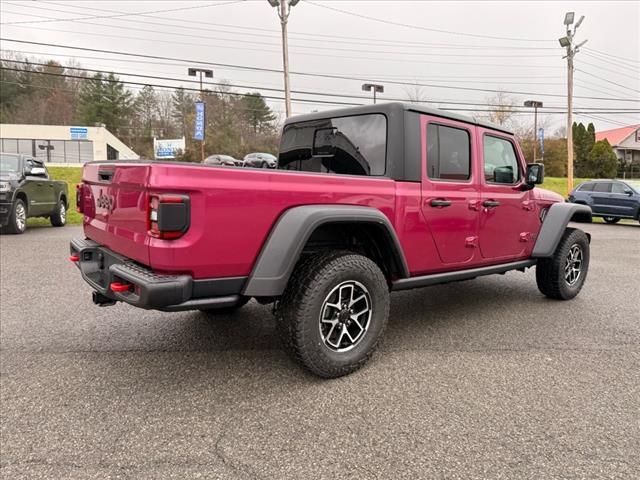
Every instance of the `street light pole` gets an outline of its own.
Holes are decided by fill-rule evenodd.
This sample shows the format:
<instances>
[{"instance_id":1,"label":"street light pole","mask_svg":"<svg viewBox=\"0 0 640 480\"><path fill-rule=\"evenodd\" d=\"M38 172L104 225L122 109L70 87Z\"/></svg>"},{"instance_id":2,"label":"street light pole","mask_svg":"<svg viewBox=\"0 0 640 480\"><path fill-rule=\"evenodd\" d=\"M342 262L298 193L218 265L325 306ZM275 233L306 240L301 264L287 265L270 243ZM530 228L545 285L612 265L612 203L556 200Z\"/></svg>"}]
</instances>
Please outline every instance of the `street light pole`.
<instances>
[{"instance_id":1,"label":"street light pole","mask_svg":"<svg viewBox=\"0 0 640 480\"><path fill-rule=\"evenodd\" d=\"M199 75L199 79L200 101L204 102L203 77L203 73L206 78L213 78L213 71L208 69L192 68L188 68L188 76L194 76ZM200 147L201 153L201 162L204 163L205 153L204 148L205 140L203 136Z\"/></svg>"},{"instance_id":2,"label":"street light pole","mask_svg":"<svg viewBox=\"0 0 640 480\"><path fill-rule=\"evenodd\" d=\"M573 44L575 33L585 17L581 16L572 31L570 27L574 23L575 12L567 12L565 16L564 23L566 26L566 36L559 40L560 46L566 49L567 67L568 71L567 76L567 185L569 193L573 188L573 140L572 123L573 89L574 57L580 47L587 43L587 39L574 47Z\"/></svg>"},{"instance_id":3,"label":"street light pole","mask_svg":"<svg viewBox=\"0 0 640 480\"><path fill-rule=\"evenodd\" d=\"M534 107L534 133L533 138L534 136L533 155L533 161L535 164L537 153L537 114L538 108L543 108L543 102L530 100L524 102L525 107Z\"/></svg>"},{"instance_id":4,"label":"street light pole","mask_svg":"<svg viewBox=\"0 0 640 480\"><path fill-rule=\"evenodd\" d=\"M365 91L372 91L373 93L373 104L376 104L377 97L377 93L384 93L384 86L379 84L374 84L366 83L362 85L362 90Z\"/></svg>"},{"instance_id":5,"label":"street light pole","mask_svg":"<svg viewBox=\"0 0 640 480\"><path fill-rule=\"evenodd\" d=\"M287 29L288 19L291 8L297 4L300 0L267 0L272 7L279 7L278 14L280 19L282 34L282 45L283 65L285 100L285 110L287 118L291 116L291 102L290 79L289 70L288 47L288 38Z\"/></svg>"}]
</instances>

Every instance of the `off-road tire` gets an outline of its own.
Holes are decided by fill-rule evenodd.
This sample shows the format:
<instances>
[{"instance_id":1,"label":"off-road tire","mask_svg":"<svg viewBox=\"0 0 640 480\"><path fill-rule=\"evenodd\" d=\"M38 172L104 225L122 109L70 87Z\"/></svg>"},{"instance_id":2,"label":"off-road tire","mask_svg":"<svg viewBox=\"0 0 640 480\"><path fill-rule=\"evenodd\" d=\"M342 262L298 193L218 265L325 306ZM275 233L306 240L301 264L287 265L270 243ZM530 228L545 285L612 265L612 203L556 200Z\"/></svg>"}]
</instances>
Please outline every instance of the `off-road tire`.
<instances>
[{"instance_id":1,"label":"off-road tire","mask_svg":"<svg viewBox=\"0 0 640 480\"><path fill-rule=\"evenodd\" d=\"M11 207L11 211L5 231L11 234L21 234L25 232L26 228L27 208L24 202L20 199L16 199ZM21 222L18 221L17 215L20 207L24 213L24 219L23 226L21 226Z\"/></svg>"},{"instance_id":2,"label":"off-road tire","mask_svg":"<svg viewBox=\"0 0 640 480\"><path fill-rule=\"evenodd\" d=\"M309 256L299 262L290 279L287 287L277 306L276 312L277 326L286 352L307 370L321 377L328 378L335 378L354 372L366 363L376 349L378 342L386 327L389 311L389 290L387 282L380 268L369 258L347 251L327 251ZM320 331L320 316L327 297L336 286L348 281L361 283L369 291L371 314L367 329L360 340L351 350L340 352L332 350L324 343Z\"/></svg>"},{"instance_id":3,"label":"off-road tire","mask_svg":"<svg viewBox=\"0 0 640 480\"><path fill-rule=\"evenodd\" d=\"M200 309L201 312L205 313L208 317L213 317L232 314L236 312L247 304L251 299L251 297L241 297L241 300L236 305L229 307L218 308L206 309Z\"/></svg>"},{"instance_id":4,"label":"off-road tire","mask_svg":"<svg viewBox=\"0 0 640 480\"><path fill-rule=\"evenodd\" d=\"M615 224L619 222L620 220L620 218L608 216L606 216L602 219L608 224Z\"/></svg>"},{"instance_id":5,"label":"off-road tire","mask_svg":"<svg viewBox=\"0 0 640 480\"><path fill-rule=\"evenodd\" d=\"M574 298L581 290L587 277L589 264L590 250L589 240L586 234L581 230L567 227L552 257L538 260L536 268L536 280L539 291L549 298L561 300L568 300ZM579 246L582 252L582 262L580 275L573 285L570 284L565 277L565 268L568 256L571 249L575 245Z\"/></svg>"},{"instance_id":6,"label":"off-road tire","mask_svg":"<svg viewBox=\"0 0 640 480\"><path fill-rule=\"evenodd\" d=\"M57 227L63 227L66 223L67 210L65 202L61 198L56 205L55 212L51 214L50 218L50 222L52 226Z\"/></svg>"}]
</instances>

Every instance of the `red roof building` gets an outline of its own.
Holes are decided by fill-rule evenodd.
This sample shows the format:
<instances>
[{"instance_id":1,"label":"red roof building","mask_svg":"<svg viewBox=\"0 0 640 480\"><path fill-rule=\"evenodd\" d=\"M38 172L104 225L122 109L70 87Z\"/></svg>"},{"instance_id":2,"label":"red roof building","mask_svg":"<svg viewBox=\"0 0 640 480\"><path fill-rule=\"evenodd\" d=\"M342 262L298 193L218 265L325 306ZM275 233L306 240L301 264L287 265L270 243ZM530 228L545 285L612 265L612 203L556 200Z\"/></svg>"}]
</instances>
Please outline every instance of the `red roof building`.
<instances>
[{"instance_id":1,"label":"red roof building","mask_svg":"<svg viewBox=\"0 0 640 480\"><path fill-rule=\"evenodd\" d=\"M640 175L640 124L639 124L598 132L595 135L597 141L606 139L613 148L620 160L624 160L625 166L625 170L634 175Z\"/></svg>"}]
</instances>

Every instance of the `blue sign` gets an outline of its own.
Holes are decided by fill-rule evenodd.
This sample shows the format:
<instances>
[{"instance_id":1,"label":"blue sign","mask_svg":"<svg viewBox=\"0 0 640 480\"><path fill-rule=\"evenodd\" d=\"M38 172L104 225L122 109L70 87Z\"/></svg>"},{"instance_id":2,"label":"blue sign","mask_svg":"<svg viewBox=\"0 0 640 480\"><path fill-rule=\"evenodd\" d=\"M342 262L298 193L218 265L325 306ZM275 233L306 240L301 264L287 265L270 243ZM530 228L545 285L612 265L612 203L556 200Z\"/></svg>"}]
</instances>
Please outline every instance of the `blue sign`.
<instances>
[{"instance_id":1,"label":"blue sign","mask_svg":"<svg viewBox=\"0 0 640 480\"><path fill-rule=\"evenodd\" d=\"M88 137L88 128L84 127L70 127L70 133L71 139L87 139Z\"/></svg>"},{"instance_id":2,"label":"blue sign","mask_svg":"<svg viewBox=\"0 0 640 480\"><path fill-rule=\"evenodd\" d=\"M544 128L540 127L542 128L539 128L537 134L540 146L541 155L544 156Z\"/></svg>"},{"instance_id":3,"label":"blue sign","mask_svg":"<svg viewBox=\"0 0 640 480\"><path fill-rule=\"evenodd\" d=\"M205 104L202 102L195 102L195 112L196 110L194 133L194 140L198 140L203 141L205 134Z\"/></svg>"}]
</instances>

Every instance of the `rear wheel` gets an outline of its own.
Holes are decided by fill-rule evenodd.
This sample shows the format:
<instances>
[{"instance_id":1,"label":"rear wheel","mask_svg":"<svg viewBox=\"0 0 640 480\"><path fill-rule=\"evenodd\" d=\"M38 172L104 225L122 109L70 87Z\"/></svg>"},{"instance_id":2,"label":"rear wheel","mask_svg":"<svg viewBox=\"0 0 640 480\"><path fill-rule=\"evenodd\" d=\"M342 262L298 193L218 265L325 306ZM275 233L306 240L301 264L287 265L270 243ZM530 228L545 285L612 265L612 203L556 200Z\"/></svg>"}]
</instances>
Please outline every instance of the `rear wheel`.
<instances>
[{"instance_id":1,"label":"rear wheel","mask_svg":"<svg viewBox=\"0 0 640 480\"><path fill-rule=\"evenodd\" d=\"M538 287L541 293L550 298L562 300L572 299L579 293L587 277L590 255L590 248L587 235L581 230L577 229L567 228L552 257L539 260L536 267L536 279Z\"/></svg>"},{"instance_id":2,"label":"rear wheel","mask_svg":"<svg viewBox=\"0 0 640 480\"><path fill-rule=\"evenodd\" d=\"M268 163L264 161L261 164L261 168L268 168Z\"/></svg>"},{"instance_id":3,"label":"rear wheel","mask_svg":"<svg viewBox=\"0 0 640 480\"><path fill-rule=\"evenodd\" d=\"M377 265L367 257L343 251L331 251L310 256L298 264L278 305L276 315L280 334L287 353L309 371L322 377L333 378L348 374L363 366L373 353L387 324L389 308L389 290L385 277Z\"/></svg>"},{"instance_id":4,"label":"rear wheel","mask_svg":"<svg viewBox=\"0 0 640 480\"><path fill-rule=\"evenodd\" d=\"M66 217L67 213L66 209L66 205L64 201L60 200L56 206L55 212L51 215L50 220L52 226L57 227L63 227L66 223Z\"/></svg>"},{"instance_id":5,"label":"rear wheel","mask_svg":"<svg viewBox=\"0 0 640 480\"><path fill-rule=\"evenodd\" d=\"M16 199L12 207L11 213L9 219L6 230L10 233L17 234L22 234L26 230L27 210L25 203L20 199Z\"/></svg>"},{"instance_id":6,"label":"rear wheel","mask_svg":"<svg viewBox=\"0 0 640 480\"><path fill-rule=\"evenodd\" d=\"M615 224L619 222L620 220L620 218L610 216L607 216L603 217L603 219L606 223L611 224Z\"/></svg>"}]
</instances>

